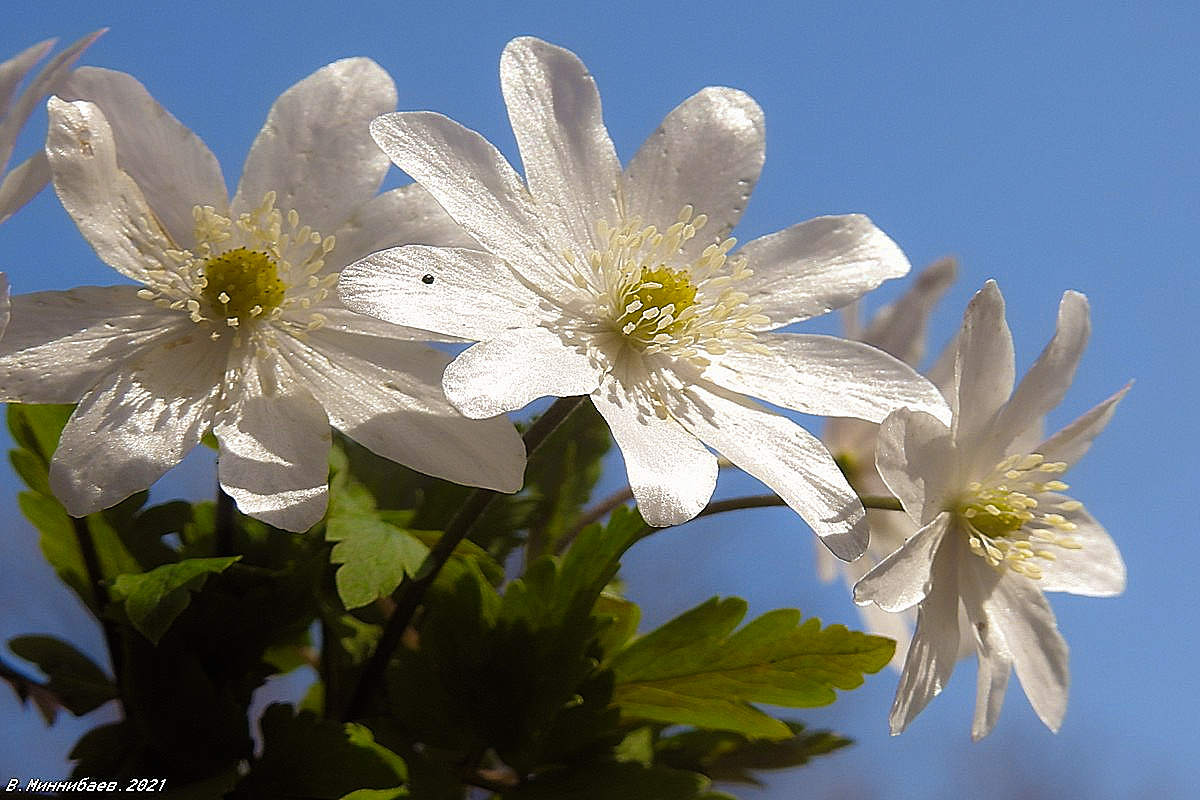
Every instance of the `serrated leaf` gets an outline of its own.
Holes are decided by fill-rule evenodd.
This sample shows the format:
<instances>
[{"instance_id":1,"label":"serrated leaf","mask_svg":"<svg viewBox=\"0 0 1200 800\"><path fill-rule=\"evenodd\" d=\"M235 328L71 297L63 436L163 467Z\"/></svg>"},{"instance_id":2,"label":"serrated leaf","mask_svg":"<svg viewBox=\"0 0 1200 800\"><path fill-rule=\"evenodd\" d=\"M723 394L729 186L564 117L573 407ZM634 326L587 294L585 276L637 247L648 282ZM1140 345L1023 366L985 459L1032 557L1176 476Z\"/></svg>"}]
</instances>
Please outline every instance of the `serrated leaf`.
<instances>
[{"instance_id":1,"label":"serrated leaf","mask_svg":"<svg viewBox=\"0 0 1200 800\"><path fill-rule=\"evenodd\" d=\"M325 539L335 542L330 558L331 562L339 565L335 577L338 594L347 609L359 608L391 594L405 577L416 572L428 554L429 548L407 531L385 522L376 515L365 513L350 513L331 516L327 523Z\"/></svg>"},{"instance_id":2,"label":"serrated leaf","mask_svg":"<svg viewBox=\"0 0 1200 800\"><path fill-rule=\"evenodd\" d=\"M786 725L749 705L756 702L792 707L822 706L835 700L835 689L852 689L862 684L863 674L876 672L890 660L895 646L891 640L850 631L840 624L822 628L816 618L801 622L798 610L785 609L769 612L735 632L748 607L741 598L713 598L639 639L617 654L610 663L618 679L613 700L629 718L739 732L752 738L785 739L792 734Z\"/></svg>"},{"instance_id":3,"label":"serrated leaf","mask_svg":"<svg viewBox=\"0 0 1200 800\"><path fill-rule=\"evenodd\" d=\"M111 680L97 664L70 644L54 637L38 635L12 637L7 644L13 653L37 666L48 678L45 688L72 714L78 716L90 712L104 703L117 697L116 689Z\"/></svg>"},{"instance_id":4,"label":"serrated leaf","mask_svg":"<svg viewBox=\"0 0 1200 800\"><path fill-rule=\"evenodd\" d=\"M126 613L134 627L155 644L190 603L192 591L200 590L210 574L222 572L243 557L239 556L188 559L172 564L162 565L144 573L119 575L113 585L114 599L123 601Z\"/></svg>"},{"instance_id":5,"label":"serrated leaf","mask_svg":"<svg viewBox=\"0 0 1200 800\"><path fill-rule=\"evenodd\" d=\"M263 744L262 756L253 760L250 771L228 796L232 800L271 800L282 797L298 797L335 800L362 789L398 789L406 779L406 768L399 756L377 743L369 730L361 725L336 723L307 712L294 714L291 705L273 704L264 711L261 721Z\"/></svg>"},{"instance_id":6,"label":"serrated leaf","mask_svg":"<svg viewBox=\"0 0 1200 800\"><path fill-rule=\"evenodd\" d=\"M656 745L654 755L657 762L674 768L700 772L716 781L763 785L752 771L791 768L805 764L814 757L826 754L851 744L851 740L823 730L809 732L799 722L785 721L792 735L788 738L776 741L753 740L733 732L692 730L661 739Z\"/></svg>"}]
</instances>

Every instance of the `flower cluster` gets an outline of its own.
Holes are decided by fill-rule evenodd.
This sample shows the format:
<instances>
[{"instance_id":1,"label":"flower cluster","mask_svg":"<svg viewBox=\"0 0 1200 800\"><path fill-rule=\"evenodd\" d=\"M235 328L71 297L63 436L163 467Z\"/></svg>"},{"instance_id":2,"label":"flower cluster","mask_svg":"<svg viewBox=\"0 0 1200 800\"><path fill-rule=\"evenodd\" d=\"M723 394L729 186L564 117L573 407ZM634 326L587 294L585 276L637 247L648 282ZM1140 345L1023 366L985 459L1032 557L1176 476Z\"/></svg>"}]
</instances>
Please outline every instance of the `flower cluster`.
<instances>
[{"instance_id":1,"label":"flower cluster","mask_svg":"<svg viewBox=\"0 0 1200 800\"><path fill-rule=\"evenodd\" d=\"M868 328L842 338L794 331L792 325L844 307L911 267L899 246L863 215L823 216L739 245L732 236L765 161L763 111L741 90L708 86L676 106L625 167L617 160L593 78L574 53L531 37L511 41L500 58L501 87L523 166L520 174L486 138L433 111L397 112L392 78L366 57L337 60L286 90L271 107L231 197L214 154L128 74L72 65L94 35L63 51L12 104L15 87L51 45L43 42L0 66L0 167L35 104L49 94L46 147L0 183L0 222L48 181L96 254L133 284L15 295L0 348L0 402L76 404L49 467L49 486L72 516L88 516L148 487L211 433L217 444L219 485L244 513L286 530L308 531L327 513L331 426L386 459L451 482L511 493L522 489L526 446L505 416L542 397L586 396L612 431L641 517L651 526L674 526L700 515L715 493L719 455L765 484L801 517L848 572L857 603L875 607L867 623L901 641L895 663L904 665L890 723L897 733L939 692L962 654L979 654L979 691L973 736L992 730L1013 667L1042 720L1057 730L1067 696L1067 652L1043 592L1112 595L1124 589L1124 568L1115 545L1061 479L1112 415L1123 390L1053 436L1041 441L1042 417L1062 399L1078 362L1090 324L1083 295L1064 294L1055 337L1014 391L1013 345L998 287L990 281L971 302L951 354L920 375L928 311L955 278L953 262L938 263ZM833 417L821 442L785 412ZM390 161L416 182L379 194Z\"/></svg>"}]
</instances>

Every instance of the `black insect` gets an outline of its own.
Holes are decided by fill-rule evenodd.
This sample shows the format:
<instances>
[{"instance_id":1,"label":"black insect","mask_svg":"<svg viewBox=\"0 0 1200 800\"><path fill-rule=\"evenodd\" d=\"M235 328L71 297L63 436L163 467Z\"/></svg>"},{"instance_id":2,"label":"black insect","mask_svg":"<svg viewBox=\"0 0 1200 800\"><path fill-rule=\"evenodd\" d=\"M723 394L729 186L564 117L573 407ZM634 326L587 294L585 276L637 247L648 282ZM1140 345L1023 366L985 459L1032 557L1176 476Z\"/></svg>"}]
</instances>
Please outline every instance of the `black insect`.
<instances>
[{"instance_id":1,"label":"black insect","mask_svg":"<svg viewBox=\"0 0 1200 800\"><path fill-rule=\"evenodd\" d=\"M421 279L424 284L429 285L433 284L435 280L435 276L432 274L425 274Z\"/></svg>"}]
</instances>

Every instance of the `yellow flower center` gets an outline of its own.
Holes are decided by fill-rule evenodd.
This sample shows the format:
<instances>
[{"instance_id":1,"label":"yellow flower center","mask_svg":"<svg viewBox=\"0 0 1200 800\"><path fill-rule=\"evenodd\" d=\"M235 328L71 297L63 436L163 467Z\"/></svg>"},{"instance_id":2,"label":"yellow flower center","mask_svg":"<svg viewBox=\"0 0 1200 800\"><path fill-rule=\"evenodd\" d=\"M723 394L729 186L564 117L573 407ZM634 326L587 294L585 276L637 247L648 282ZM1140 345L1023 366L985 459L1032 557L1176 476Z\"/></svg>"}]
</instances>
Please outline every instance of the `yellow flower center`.
<instances>
[{"instance_id":1,"label":"yellow flower center","mask_svg":"<svg viewBox=\"0 0 1200 800\"><path fill-rule=\"evenodd\" d=\"M688 270L673 270L662 264L655 268L644 267L636 278L624 288L622 299L624 313L615 321L616 326L626 338L636 345L643 347L661 333L672 337L686 324L680 317L683 312L696 304L696 288L690 281Z\"/></svg>"},{"instance_id":2,"label":"yellow flower center","mask_svg":"<svg viewBox=\"0 0 1200 800\"><path fill-rule=\"evenodd\" d=\"M955 510L967 533L970 549L998 569L1011 569L1032 579L1041 579L1042 571L1036 560L1053 561L1057 555L1049 548L1076 549L1083 547L1077 538L1068 535L1078 527L1057 512L1078 510L1083 506L1076 500L1034 496L1065 490L1068 485L1050 476L1061 474L1068 466L1062 462L1047 462L1041 454L1012 455L996 465L984 480L970 483Z\"/></svg>"},{"instance_id":3,"label":"yellow flower center","mask_svg":"<svg viewBox=\"0 0 1200 800\"><path fill-rule=\"evenodd\" d=\"M240 247L208 258L201 269L205 282L202 294L216 316L225 318L231 326L236 326L279 307L285 298L286 286L279 277L277 262L266 252Z\"/></svg>"}]
</instances>

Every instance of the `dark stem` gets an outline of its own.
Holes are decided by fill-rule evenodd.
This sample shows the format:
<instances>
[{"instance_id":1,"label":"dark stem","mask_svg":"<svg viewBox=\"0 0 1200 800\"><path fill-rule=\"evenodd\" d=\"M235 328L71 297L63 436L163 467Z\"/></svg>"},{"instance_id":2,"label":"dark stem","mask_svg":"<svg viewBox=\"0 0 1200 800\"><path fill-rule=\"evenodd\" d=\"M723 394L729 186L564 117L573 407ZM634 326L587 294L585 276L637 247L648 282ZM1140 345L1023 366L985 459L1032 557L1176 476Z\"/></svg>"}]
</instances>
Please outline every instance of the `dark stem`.
<instances>
[{"instance_id":1,"label":"dark stem","mask_svg":"<svg viewBox=\"0 0 1200 800\"><path fill-rule=\"evenodd\" d=\"M562 536L555 549L558 554L564 553L573 540L589 525L598 521L618 507L633 499L632 489L627 486L604 498L590 508L586 510L571 528Z\"/></svg>"},{"instance_id":2,"label":"dark stem","mask_svg":"<svg viewBox=\"0 0 1200 800\"><path fill-rule=\"evenodd\" d=\"M392 596L396 606L372 655L365 665L354 690L341 716L343 721L350 721L363 715L383 678L387 666L428 590L447 561L498 493L490 490L476 488L468 497L414 575L405 577ZM587 398L580 396L557 399L532 425L523 436L527 454L533 453L565 418Z\"/></svg>"},{"instance_id":3,"label":"dark stem","mask_svg":"<svg viewBox=\"0 0 1200 800\"><path fill-rule=\"evenodd\" d=\"M696 517L700 517L737 510L756 508L784 506L786 502L776 494L763 494L746 496L711 502ZM898 499L890 496L863 495L859 497L864 507L870 509L902 511L903 509Z\"/></svg>"},{"instance_id":4,"label":"dark stem","mask_svg":"<svg viewBox=\"0 0 1200 800\"><path fill-rule=\"evenodd\" d=\"M235 513L235 504L233 498L224 491L218 483L217 490L214 540L214 554L218 556L232 555L234 551L233 544Z\"/></svg>"},{"instance_id":5,"label":"dark stem","mask_svg":"<svg viewBox=\"0 0 1200 800\"><path fill-rule=\"evenodd\" d=\"M122 677L124 657L119 627L115 623L104 616L104 611L111 599L104 581L102 568L92 535L86 518L71 517L72 527L84 566L96 611L97 618L101 625L113 673L114 684L117 690L118 700L124 713L125 706Z\"/></svg>"}]
</instances>

